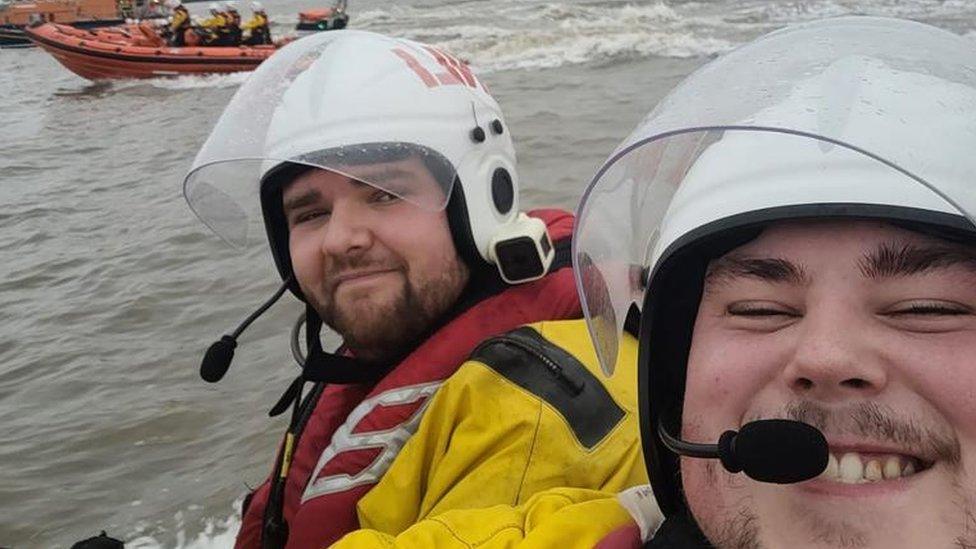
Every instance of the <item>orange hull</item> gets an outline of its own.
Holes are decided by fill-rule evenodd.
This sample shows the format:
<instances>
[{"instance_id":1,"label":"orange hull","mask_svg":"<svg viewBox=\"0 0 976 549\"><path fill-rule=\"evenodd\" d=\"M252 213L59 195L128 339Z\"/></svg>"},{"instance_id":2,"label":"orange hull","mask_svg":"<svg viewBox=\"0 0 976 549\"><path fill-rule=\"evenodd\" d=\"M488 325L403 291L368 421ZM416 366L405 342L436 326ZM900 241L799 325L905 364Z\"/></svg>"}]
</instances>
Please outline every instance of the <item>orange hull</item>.
<instances>
[{"instance_id":1,"label":"orange hull","mask_svg":"<svg viewBox=\"0 0 976 549\"><path fill-rule=\"evenodd\" d=\"M61 23L73 23L112 20L119 20L123 17L119 12L115 0L46 0L24 1L20 0L6 4L0 8L0 24L10 26L24 27L31 22L31 17L42 17L45 21Z\"/></svg>"},{"instance_id":2,"label":"orange hull","mask_svg":"<svg viewBox=\"0 0 976 549\"><path fill-rule=\"evenodd\" d=\"M149 78L187 74L228 73L254 70L262 61L274 53L275 46L231 47L157 47L140 45L142 34L135 28L92 31L82 30L59 24L45 24L37 27L25 29L27 36L75 74L90 80Z\"/></svg>"}]
</instances>

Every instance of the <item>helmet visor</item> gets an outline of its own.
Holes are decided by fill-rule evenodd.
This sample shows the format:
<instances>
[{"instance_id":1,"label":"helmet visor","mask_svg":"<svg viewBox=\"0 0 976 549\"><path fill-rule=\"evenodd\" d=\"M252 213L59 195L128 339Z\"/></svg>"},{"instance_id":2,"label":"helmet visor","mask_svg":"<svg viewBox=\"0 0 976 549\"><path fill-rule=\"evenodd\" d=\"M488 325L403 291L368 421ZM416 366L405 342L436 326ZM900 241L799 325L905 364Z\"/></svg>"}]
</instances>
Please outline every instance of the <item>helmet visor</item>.
<instances>
[{"instance_id":1,"label":"helmet visor","mask_svg":"<svg viewBox=\"0 0 976 549\"><path fill-rule=\"evenodd\" d=\"M736 216L824 204L856 204L911 209L973 222L976 208L976 84L976 55L964 39L918 23L872 18L844 18L795 27L769 35L698 70L661 103L605 163L585 191L577 213L573 255L577 282L589 330L604 372L612 373L628 308L642 305L645 290L670 250ZM728 75L749 75L749 79L730 88Z\"/></svg>"},{"instance_id":2,"label":"helmet visor","mask_svg":"<svg viewBox=\"0 0 976 549\"><path fill-rule=\"evenodd\" d=\"M371 90L397 88L408 65L397 52L412 47L411 43L370 34L369 40L363 40L363 32L319 33L291 43L259 66L233 97L195 159L184 181L184 195L192 211L211 229L234 247L245 246L253 234L261 234L260 186L271 181L281 184L282 166L297 165L330 171L371 186L428 210L437 211L446 207L456 176L456 167L462 163L469 148L432 145L430 136L437 136L454 121L419 108L406 117L403 106L387 104L370 96ZM368 65L368 74L355 70L356 63ZM415 85L424 86L424 82L418 78ZM340 74L349 74L348 78L335 78Z\"/></svg>"}]
</instances>

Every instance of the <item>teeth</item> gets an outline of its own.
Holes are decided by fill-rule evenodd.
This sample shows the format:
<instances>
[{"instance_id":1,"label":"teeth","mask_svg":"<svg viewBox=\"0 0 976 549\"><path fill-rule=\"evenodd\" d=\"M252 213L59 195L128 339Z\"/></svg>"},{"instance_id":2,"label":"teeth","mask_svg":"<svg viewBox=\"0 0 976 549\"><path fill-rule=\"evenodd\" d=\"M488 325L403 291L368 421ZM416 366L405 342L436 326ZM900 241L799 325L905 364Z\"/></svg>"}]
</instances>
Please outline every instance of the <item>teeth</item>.
<instances>
[{"instance_id":1,"label":"teeth","mask_svg":"<svg viewBox=\"0 0 976 549\"><path fill-rule=\"evenodd\" d=\"M837 459L833 453L829 454L827 467L821 476L825 478L839 478L839 464ZM900 468L899 473L900 475Z\"/></svg>"},{"instance_id":2,"label":"teeth","mask_svg":"<svg viewBox=\"0 0 976 549\"><path fill-rule=\"evenodd\" d=\"M883 479L882 469L879 460L871 460L865 465L864 472L864 479L871 481L877 481Z\"/></svg>"},{"instance_id":3,"label":"teeth","mask_svg":"<svg viewBox=\"0 0 976 549\"><path fill-rule=\"evenodd\" d=\"M864 470L862 462L857 454L847 453L842 456L839 463L840 475L840 481L847 483L854 483L862 480Z\"/></svg>"},{"instance_id":4,"label":"teeth","mask_svg":"<svg viewBox=\"0 0 976 549\"><path fill-rule=\"evenodd\" d=\"M916 474L916 466L914 460L896 455L881 456L875 455L863 456L855 452L846 452L838 459L834 453L829 454L827 467L821 475L821 478L852 484L896 479Z\"/></svg>"},{"instance_id":5,"label":"teeth","mask_svg":"<svg viewBox=\"0 0 976 549\"><path fill-rule=\"evenodd\" d=\"M896 457L889 457L885 462L883 473L884 479L893 479L902 476L901 460Z\"/></svg>"}]
</instances>

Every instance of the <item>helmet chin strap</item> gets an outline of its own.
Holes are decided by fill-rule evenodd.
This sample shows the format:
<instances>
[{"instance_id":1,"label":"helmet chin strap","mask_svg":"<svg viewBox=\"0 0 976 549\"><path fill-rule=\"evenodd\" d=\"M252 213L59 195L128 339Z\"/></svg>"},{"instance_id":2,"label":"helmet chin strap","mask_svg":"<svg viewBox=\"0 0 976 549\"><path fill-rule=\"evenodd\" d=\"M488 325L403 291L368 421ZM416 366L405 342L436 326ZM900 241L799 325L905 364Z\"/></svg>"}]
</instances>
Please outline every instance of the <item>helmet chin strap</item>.
<instances>
[{"instance_id":1,"label":"helmet chin strap","mask_svg":"<svg viewBox=\"0 0 976 549\"><path fill-rule=\"evenodd\" d=\"M306 303L305 322L305 334L307 354L302 365L302 372L292 383L268 414L273 417L281 414L301 398L301 389L305 382L340 384L375 383L381 379L389 370L392 364L374 365L368 364L344 353L342 346L336 352L327 352L323 350L320 337L323 322L314 307Z\"/></svg>"}]
</instances>

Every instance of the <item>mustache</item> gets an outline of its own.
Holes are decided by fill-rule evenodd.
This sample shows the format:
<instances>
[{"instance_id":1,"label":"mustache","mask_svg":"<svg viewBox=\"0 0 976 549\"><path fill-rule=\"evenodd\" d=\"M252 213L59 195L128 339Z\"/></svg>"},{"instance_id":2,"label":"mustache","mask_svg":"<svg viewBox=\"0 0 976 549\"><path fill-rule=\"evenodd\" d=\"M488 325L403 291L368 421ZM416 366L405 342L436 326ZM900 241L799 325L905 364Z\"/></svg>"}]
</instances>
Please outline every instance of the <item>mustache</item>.
<instances>
[{"instance_id":1,"label":"mustache","mask_svg":"<svg viewBox=\"0 0 976 549\"><path fill-rule=\"evenodd\" d=\"M850 405L840 409L828 408L812 401L806 400L787 404L781 417L809 424L826 433L860 436L873 441L893 443L916 455L945 462L951 465L958 465L961 461L961 449L958 441L951 433L932 427L926 422L900 413L890 406L872 402L863 402Z\"/></svg>"},{"instance_id":2,"label":"mustache","mask_svg":"<svg viewBox=\"0 0 976 549\"><path fill-rule=\"evenodd\" d=\"M326 286L329 290L333 290L336 283L335 281L338 276L351 271L376 270L401 269L401 263L393 260L376 258L364 255L356 255L354 256L342 256L334 257L325 267L323 275L323 280Z\"/></svg>"}]
</instances>

